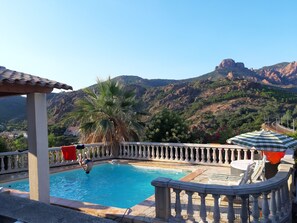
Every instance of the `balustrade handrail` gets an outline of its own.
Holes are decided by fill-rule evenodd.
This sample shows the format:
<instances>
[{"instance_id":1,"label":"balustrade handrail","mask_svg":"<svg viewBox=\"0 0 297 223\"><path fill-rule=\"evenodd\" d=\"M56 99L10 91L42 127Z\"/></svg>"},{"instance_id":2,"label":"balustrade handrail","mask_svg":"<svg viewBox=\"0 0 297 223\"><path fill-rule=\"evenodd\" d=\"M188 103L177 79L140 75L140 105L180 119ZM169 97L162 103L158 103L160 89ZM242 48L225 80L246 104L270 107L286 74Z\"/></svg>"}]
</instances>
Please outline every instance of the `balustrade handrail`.
<instances>
[{"instance_id":1,"label":"balustrade handrail","mask_svg":"<svg viewBox=\"0 0 297 223\"><path fill-rule=\"evenodd\" d=\"M213 148L222 148L239 149L247 149L247 148L236 145L226 144L217 144L213 143L206 144L188 143L173 143L155 142L121 142L122 145L152 145L156 146L160 145L165 146L189 146L196 147Z\"/></svg>"},{"instance_id":2,"label":"balustrade handrail","mask_svg":"<svg viewBox=\"0 0 297 223\"><path fill-rule=\"evenodd\" d=\"M232 195L256 194L267 191L270 191L278 188L287 182L292 173L292 169L290 168L286 171L279 171L274 177L264 181L253 184L249 184L229 186L213 184L207 184L190 182L186 182L177 180L173 180L169 178L165 178L161 177L157 178L151 182L152 185L158 187L164 187L169 188L189 191L208 194Z\"/></svg>"},{"instance_id":3,"label":"balustrade handrail","mask_svg":"<svg viewBox=\"0 0 297 223\"><path fill-rule=\"evenodd\" d=\"M236 145L222 144L206 144L184 143L170 143L148 142L121 142L119 146L119 154L112 154L112 149L109 144L103 143L85 144L85 149L80 152L88 152L95 161L104 159L113 158L133 159L140 160L150 160L168 162L174 162L198 164L223 165L230 165L230 162L239 159L254 159L256 151L257 150L244 148ZM29 150L24 150L22 151L17 151L0 153L0 173L12 173L27 170L28 163L27 158ZM61 147L53 147L48 149L50 162L50 167L69 165L76 163L76 161L65 161L62 154Z\"/></svg>"},{"instance_id":4,"label":"balustrade handrail","mask_svg":"<svg viewBox=\"0 0 297 223\"><path fill-rule=\"evenodd\" d=\"M17 151L0 153L0 174L14 173L18 172L27 171L28 169L28 150L23 150L21 151ZM85 153L86 151L92 160L96 161L105 159L109 159L114 157L112 154L111 148L107 144L103 143L94 143L92 144L84 144L85 148L81 149L82 150L77 150L77 153L83 153L82 156L85 157ZM61 147L53 147L48 149L49 157L49 163L50 167L54 167L70 165L76 164L78 160L64 160L62 153Z\"/></svg>"},{"instance_id":5,"label":"balustrade handrail","mask_svg":"<svg viewBox=\"0 0 297 223\"><path fill-rule=\"evenodd\" d=\"M235 218L234 206L234 201L235 197L239 197L241 200L240 214L241 222L248 222L248 215L252 216L254 222L290 222L292 206L290 202L291 198L289 186L292 182L292 174L293 170L289 164L280 164L279 172L272 178L266 181L253 184L247 184L235 186L229 186L210 184L205 184L190 182L186 182L164 178L158 178L152 181L151 185L155 186L155 205L156 217L162 220L168 221L171 217L179 219L183 219L185 217L190 220L194 220L194 213L193 196L196 192L200 198L200 208L197 210L200 214L201 222L208 222L207 218L206 199L205 201L207 195L212 195L213 201L213 210L211 210L213 218L213 222L217 223L222 221L221 215L223 212L220 207L220 199L221 195L226 196L228 200L227 209L224 216L229 220L227 221L233 223ZM261 208L263 217L260 216L259 203L259 199L262 199L262 203ZM182 215L182 206L186 207L187 214ZM183 190L187 197L187 201L183 198L181 198ZM175 199L172 200L171 195L172 190L175 195ZM172 212L172 206L173 206L176 211ZM249 210L251 208L251 213Z\"/></svg>"}]
</instances>

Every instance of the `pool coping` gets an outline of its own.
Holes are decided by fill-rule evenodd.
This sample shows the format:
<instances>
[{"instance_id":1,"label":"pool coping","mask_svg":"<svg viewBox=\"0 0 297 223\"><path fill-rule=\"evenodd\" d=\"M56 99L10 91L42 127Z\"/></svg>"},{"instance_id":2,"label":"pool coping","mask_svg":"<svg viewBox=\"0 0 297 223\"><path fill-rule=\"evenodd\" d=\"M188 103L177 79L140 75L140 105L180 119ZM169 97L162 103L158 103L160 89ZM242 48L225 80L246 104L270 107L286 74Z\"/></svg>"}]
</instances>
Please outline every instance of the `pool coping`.
<instances>
[{"instance_id":1,"label":"pool coping","mask_svg":"<svg viewBox=\"0 0 297 223\"><path fill-rule=\"evenodd\" d=\"M155 195L152 195L140 203L130 208L121 208L85 202L78 201L55 197L50 196L50 204L72 209L94 216L106 218L114 220L119 220L124 219L129 222L145 222L144 216L142 214L147 210L155 205ZM156 161L123 160L117 160L119 163L152 168L173 169L183 170L190 171L190 173L184 177L179 180L183 181L188 182L192 180L207 170L199 165L192 165L176 163L167 163ZM21 197L25 198L29 198L29 192L20 191L8 188L5 188L6 193L10 193L12 195ZM51 171L51 173L61 172L66 170L81 168L73 165L72 168L67 168L59 167ZM111 163L111 161L105 161L101 161L95 162L95 166L97 164ZM151 221L152 219L148 220L146 221Z\"/></svg>"}]
</instances>

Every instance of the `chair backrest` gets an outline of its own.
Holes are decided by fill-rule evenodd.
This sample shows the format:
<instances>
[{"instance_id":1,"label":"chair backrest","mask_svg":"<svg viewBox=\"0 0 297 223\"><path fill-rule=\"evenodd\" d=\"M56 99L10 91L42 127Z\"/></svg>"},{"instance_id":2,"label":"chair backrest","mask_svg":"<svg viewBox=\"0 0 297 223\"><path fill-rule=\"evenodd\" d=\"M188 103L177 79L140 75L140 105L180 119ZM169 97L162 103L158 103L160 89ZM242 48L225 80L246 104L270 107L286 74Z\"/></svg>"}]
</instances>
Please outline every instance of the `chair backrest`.
<instances>
[{"instance_id":1,"label":"chair backrest","mask_svg":"<svg viewBox=\"0 0 297 223\"><path fill-rule=\"evenodd\" d=\"M256 165L254 161L253 163L249 164L247 167L246 171L245 171L243 176L240 182L239 181L239 185L250 183L252 182L251 179L251 177L254 171L255 165Z\"/></svg>"},{"instance_id":2,"label":"chair backrest","mask_svg":"<svg viewBox=\"0 0 297 223\"><path fill-rule=\"evenodd\" d=\"M251 176L251 183L255 183L258 179L264 172L265 165L266 161L266 156L264 156L262 160L260 160L256 161L256 164L252 175Z\"/></svg>"}]
</instances>

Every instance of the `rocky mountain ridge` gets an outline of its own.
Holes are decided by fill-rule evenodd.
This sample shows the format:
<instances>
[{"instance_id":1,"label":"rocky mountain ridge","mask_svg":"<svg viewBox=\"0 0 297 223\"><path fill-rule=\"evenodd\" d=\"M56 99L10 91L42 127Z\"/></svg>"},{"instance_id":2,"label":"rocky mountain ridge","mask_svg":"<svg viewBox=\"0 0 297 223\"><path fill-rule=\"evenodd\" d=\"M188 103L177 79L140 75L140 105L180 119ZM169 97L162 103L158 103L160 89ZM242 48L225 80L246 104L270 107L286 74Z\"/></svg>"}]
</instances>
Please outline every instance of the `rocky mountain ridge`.
<instances>
[{"instance_id":1,"label":"rocky mountain ridge","mask_svg":"<svg viewBox=\"0 0 297 223\"><path fill-rule=\"evenodd\" d=\"M296 94L288 92L288 88L292 86L297 86L296 62L288 63L282 63L257 69L250 69L245 67L244 63L236 62L231 59L225 59L216 67L214 71L196 78L180 80L164 80L160 79L150 80L145 79L135 76L120 76L114 79L120 82L129 88L135 89L137 98L141 103L141 108L150 114L148 119L158 112L165 108L179 113L187 119L192 127L205 131L209 131L209 129L218 129L218 126L230 126L234 128L251 128L251 126L259 125L263 122L263 118L260 113L269 110L283 112L289 109L293 110L297 100ZM68 113L73 109L75 100L84 96L82 89L77 91L49 94L48 97L49 124L63 124ZM9 117L4 115L0 113L0 117ZM8 112L6 109L1 112ZM267 108L268 105L273 107Z\"/></svg>"},{"instance_id":2,"label":"rocky mountain ridge","mask_svg":"<svg viewBox=\"0 0 297 223\"><path fill-rule=\"evenodd\" d=\"M265 67L258 69L249 69L245 67L244 63L240 62L236 62L232 59L225 59L215 68L215 72L219 73L224 76L224 75L229 78L241 78L263 83L263 84L274 85L285 87L289 87L297 85L297 63L296 61L289 63L281 63L271 66Z\"/></svg>"}]
</instances>

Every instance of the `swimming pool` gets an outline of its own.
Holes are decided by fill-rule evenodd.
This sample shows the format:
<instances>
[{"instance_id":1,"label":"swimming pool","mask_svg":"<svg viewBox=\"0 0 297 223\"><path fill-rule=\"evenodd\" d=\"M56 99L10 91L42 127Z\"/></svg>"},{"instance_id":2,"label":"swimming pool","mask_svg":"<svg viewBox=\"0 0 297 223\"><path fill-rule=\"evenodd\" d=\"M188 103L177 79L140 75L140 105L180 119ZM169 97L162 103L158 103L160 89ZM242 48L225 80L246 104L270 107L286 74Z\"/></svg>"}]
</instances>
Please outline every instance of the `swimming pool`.
<instances>
[{"instance_id":1,"label":"swimming pool","mask_svg":"<svg viewBox=\"0 0 297 223\"><path fill-rule=\"evenodd\" d=\"M115 164L115 165L107 163L94 166L90 174L86 174L82 169L78 169L74 170L51 174L50 179L50 195L53 196L68 199L89 202L107 206L111 206L125 208L131 207L141 202L150 196L154 194L154 188L151 184L152 180L158 177L166 177L178 180L189 173L185 171L175 171L164 169L146 168L123 164ZM24 191L29 191L29 184L27 179L19 181L3 184L1 186Z\"/></svg>"}]
</instances>

